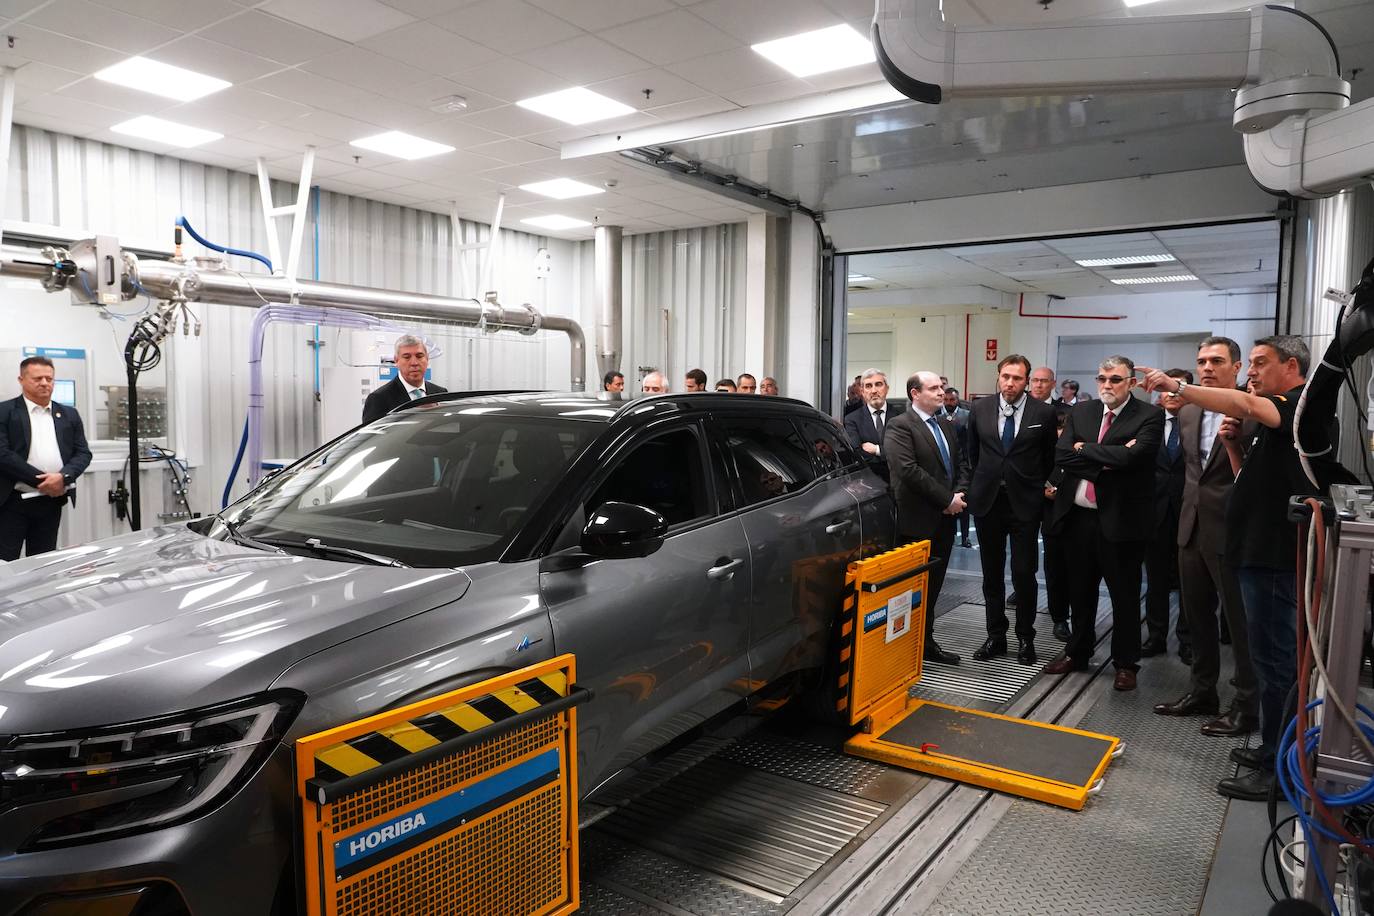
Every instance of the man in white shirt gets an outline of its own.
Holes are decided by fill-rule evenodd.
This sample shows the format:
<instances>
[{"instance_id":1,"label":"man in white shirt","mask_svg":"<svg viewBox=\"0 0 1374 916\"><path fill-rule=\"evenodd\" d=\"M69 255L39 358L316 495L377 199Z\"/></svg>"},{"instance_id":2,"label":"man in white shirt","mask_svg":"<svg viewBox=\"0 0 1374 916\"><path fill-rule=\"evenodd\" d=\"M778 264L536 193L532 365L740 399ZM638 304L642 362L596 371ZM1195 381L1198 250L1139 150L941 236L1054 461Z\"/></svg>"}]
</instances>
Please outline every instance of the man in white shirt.
<instances>
[{"instance_id":1,"label":"man in white shirt","mask_svg":"<svg viewBox=\"0 0 1374 916\"><path fill-rule=\"evenodd\" d=\"M62 506L74 497L75 481L90 463L91 457L80 416L74 407L52 402L54 367L48 358L34 355L21 361L19 379L22 395L0 404L0 560L14 561L24 552L30 557L56 549Z\"/></svg>"},{"instance_id":2,"label":"man in white shirt","mask_svg":"<svg viewBox=\"0 0 1374 916\"><path fill-rule=\"evenodd\" d=\"M889 468L882 450L886 426L893 418L893 411L887 400L889 388L885 373L875 368L870 368L861 374L860 389L864 402L863 406L845 415L844 426L852 447L861 453L867 465L885 481L889 480Z\"/></svg>"}]
</instances>

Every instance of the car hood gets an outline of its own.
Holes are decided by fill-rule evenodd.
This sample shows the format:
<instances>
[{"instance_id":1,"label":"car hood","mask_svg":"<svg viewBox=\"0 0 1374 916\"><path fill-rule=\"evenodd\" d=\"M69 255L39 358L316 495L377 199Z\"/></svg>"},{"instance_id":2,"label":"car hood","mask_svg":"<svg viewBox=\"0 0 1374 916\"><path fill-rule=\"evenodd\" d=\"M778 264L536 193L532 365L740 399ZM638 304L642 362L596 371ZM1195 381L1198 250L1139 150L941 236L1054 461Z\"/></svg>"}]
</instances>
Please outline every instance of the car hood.
<instances>
[{"instance_id":1,"label":"car hood","mask_svg":"<svg viewBox=\"0 0 1374 916\"><path fill-rule=\"evenodd\" d=\"M463 570L390 568L280 554L210 539L180 525L131 534L0 566L0 734L20 734L115 723L198 707L263 691L289 666L309 655L417 613L459 599L471 583Z\"/></svg>"}]
</instances>

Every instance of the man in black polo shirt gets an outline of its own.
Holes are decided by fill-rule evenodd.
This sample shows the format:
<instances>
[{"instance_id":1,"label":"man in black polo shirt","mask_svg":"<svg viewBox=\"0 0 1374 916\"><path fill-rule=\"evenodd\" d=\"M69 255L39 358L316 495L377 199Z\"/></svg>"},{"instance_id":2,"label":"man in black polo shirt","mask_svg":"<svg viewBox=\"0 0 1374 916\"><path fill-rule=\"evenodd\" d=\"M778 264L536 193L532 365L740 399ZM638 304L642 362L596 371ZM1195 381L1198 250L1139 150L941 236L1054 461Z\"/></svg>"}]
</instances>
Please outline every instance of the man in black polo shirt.
<instances>
[{"instance_id":1,"label":"man in black polo shirt","mask_svg":"<svg viewBox=\"0 0 1374 916\"><path fill-rule=\"evenodd\" d=\"M1252 770L1244 775L1221 780L1217 788L1221 795L1244 800L1266 800L1274 780L1275 754L1284 723L1285 703L1296 676L1296 527L1288 518L1289 497L1319 493L1303 473L1293 442L1293 417L1310 362L1310 351L1301 337L1277 335L1255 341L1247 374L1255 393L1187 385L1154 369L1146 369L1146 388L1178 393L1182 400L1228 416L1221 435L1232 461L1239 470L1227 503L1226 561L1236 569L1245 611L1252 660L1259 684L1261 743L1257 748L1234 748L1230 758ZM1256 420L1261 426L1242 462L1236 441L1225 436L1237 424L1231 418Z\"/></svg>"}]
</instances>

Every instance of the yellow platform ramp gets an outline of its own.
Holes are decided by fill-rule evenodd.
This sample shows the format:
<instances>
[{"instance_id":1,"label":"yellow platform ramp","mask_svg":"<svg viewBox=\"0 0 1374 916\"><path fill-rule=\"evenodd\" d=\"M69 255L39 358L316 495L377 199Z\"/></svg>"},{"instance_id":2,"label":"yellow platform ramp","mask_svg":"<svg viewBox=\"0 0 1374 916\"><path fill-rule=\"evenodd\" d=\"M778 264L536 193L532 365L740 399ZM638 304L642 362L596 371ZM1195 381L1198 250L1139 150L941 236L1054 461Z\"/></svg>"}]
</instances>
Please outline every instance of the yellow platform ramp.
<instances>
[{"instance_id":1,"label":"yellow platform ramp","mask_svg":"<svg viewBox=\"0 0 1374 916\"><path fill-rule=\"evenodd\" d=\"M850 565L842 615L838 709L861 730L844 745L848 753L909 769L1078 810L1099 787L1106 768L1122 746L1116 737L909 698L910 688L920 679L928 572L931 562L929 541L922 541Z\"/></svg>"}]
</instances>

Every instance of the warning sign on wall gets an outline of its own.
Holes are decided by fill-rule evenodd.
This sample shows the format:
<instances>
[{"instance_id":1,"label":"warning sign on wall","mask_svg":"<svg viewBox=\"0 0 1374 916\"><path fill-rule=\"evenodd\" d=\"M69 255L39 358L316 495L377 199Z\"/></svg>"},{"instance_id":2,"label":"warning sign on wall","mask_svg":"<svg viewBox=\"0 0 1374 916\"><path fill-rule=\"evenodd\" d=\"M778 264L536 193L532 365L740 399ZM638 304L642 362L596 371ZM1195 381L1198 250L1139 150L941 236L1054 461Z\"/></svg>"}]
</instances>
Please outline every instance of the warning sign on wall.
<instances>
[{"instance_id":1,"label":"warning sign on wall","mask_svg":"<svg viewBox=\"0 0 1374 916\"><path fill-rule=\"evenodd\" d=\"M986 339L986 361L996 361L998 358L998 343L996 339Z\"/></svg>"}]
</instances>

